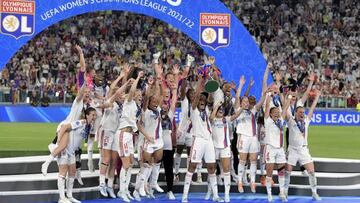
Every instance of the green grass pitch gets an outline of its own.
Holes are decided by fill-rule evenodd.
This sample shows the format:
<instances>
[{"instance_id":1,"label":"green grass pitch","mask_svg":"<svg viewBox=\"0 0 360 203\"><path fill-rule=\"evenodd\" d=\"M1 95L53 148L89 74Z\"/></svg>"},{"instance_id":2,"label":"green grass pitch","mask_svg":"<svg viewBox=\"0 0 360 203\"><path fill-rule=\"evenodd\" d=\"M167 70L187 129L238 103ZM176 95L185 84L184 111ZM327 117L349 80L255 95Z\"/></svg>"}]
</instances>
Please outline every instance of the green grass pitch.
<instances>
[{"instance_id":1,"label":"green grass pitch","mask_svg":"<svg viewBox=\"0 0 360 203\"><path fill-rule=\"evenodd\" d=\"M0 123L0 157L2 157L36 155L48 155L47 146L53 139L55 135L55 131L58 124L56 123ZM360 159L360 127L318 126L310 126L309 135L309 140L310 152L313 157L341 158L356 159Z\"/></svg>"}]
</instances>

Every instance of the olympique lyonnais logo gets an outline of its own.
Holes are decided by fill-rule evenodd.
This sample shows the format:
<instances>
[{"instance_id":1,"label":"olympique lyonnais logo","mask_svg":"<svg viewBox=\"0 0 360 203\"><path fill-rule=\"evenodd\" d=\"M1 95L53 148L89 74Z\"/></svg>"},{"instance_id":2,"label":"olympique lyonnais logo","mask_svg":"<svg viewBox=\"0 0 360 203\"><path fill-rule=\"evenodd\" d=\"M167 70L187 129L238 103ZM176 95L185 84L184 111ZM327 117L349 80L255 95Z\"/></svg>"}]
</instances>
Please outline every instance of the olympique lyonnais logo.
<instances>
[{"instance_id":1,"label":"olympique lyonnais logo","mask_svg":"<svg viewBox=\"0 0 360 203\"><path fill-rule=\"evenodd\" d=\"M201 45L210 47L214 50L215 50L220 47L225 47L229 45L230 41L230 14L210 13L201 13L200 16L200 43Z\"/></svg>"},{"instance_id":2,"label":"olympique lyonnais logo","mask_svg":"<svg viewBox=\"0 0 360 203\"><path fill-rule=\"evenodd\" d=\"M0 23L1 21L0 28L0 33L7 35L13 36L17 39L23 36L28 36L34 34L35 22L35 1L19 0L0 0Z\"/></svg>"}]
</instances>

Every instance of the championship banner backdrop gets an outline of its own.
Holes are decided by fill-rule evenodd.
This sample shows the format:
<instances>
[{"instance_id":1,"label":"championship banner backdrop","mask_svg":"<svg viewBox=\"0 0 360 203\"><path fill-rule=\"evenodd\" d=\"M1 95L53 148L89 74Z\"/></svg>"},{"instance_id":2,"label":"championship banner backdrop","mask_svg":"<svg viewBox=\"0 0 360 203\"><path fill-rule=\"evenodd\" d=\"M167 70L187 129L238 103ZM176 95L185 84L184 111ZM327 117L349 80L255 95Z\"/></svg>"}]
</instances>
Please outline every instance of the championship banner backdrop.
<instances>
[{"instance_id":1,"label":"championship banner backdrop","mask_svg":"<svg viewBox=\"0 0 360 203\"><path fill-rule=\"evenodd\" d=\"M241 75L245 75L247 79L251 77L260 84L253 86L252 93L259 98L261 91L261 83L266 63L256 43L246 29L232 12L227 8L219 0L34 0L0 0L0 45L0 68L2 69L15 53L30 40L50 26L58 22L84 13L108 10L119 10L142 14L161 20L177 28L191 38L197 43L210 55L216 57L216 65L221 69L223 77L228 80L238 82Z\"/></svg>"}]
</instances>

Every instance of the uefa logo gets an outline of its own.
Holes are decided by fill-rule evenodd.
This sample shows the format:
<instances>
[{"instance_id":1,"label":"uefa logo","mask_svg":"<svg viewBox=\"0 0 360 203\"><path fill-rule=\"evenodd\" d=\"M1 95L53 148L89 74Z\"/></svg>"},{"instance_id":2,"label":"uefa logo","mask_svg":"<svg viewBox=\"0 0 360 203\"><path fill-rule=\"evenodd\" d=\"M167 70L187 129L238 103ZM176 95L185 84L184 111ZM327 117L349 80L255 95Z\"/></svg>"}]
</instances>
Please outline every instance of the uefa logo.
<instances>
[{"instance_id":1,"label":"uefa logo","mask_svg":"<svg viewBox=\"0 0 360 203\"><path fill-rule=\"evenodd\" d=\"M18 39L23 36L29 36L34 34L35 22L35 1L13 0L2 0L0 7L0 33L12 36Z\"/></svg>"},{"instance_id":2,"label":"uefa logo","mask_svg":"<svg viewBox=\"0 0 360 203\"><path fill-rule=\"evenodd\" d=\"M225 47L229 45L230 41L230 14L210 13L201 13L200 16L200 44L204 46L208 46L214 50L221 47Z\"/></svg>"}]
</instances>

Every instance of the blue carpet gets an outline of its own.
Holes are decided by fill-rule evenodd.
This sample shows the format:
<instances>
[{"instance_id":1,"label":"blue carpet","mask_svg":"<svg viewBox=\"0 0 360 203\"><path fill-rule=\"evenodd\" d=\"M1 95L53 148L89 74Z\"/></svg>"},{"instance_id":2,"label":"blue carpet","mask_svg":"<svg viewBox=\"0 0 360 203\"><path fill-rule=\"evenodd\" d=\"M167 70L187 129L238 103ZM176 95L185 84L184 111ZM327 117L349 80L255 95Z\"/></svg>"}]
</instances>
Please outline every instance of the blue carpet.
<instances>
[{"instance_id":1,"label":"blue carpet","mask_svg":"<svg viewBox=\"0 0 360 203\"><path fill-rule=\"evenodd\" d=\"M267 203L267 196L263 194L258 194L254 195L250 194L245 194L233 193L230 195L231 203ZM323 197L321 202L326 203L360 203L360 196L358 197ZM181 202L181 194L175 194L176 198L175 202L167 199L165 194L161 195L156 195L156 199L144 199L140 202L150 202L154 203L155 202L170 203ZM311 197L307 196L290 196L288 203L305 203L314 202ZM204 193L191 193L188 199L190 203L213 202L211 201L206 201L203 199L205 195ZM123 202L119 198L117 199L104 199L92 200L82 201L82 203L116 203ZM281 202L277 195L273 195L275 202ZM131 202L136 202L135 200ZM221 196L224 194L220 194Z\"/></svg>"}]
</instances>

